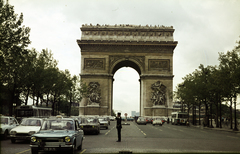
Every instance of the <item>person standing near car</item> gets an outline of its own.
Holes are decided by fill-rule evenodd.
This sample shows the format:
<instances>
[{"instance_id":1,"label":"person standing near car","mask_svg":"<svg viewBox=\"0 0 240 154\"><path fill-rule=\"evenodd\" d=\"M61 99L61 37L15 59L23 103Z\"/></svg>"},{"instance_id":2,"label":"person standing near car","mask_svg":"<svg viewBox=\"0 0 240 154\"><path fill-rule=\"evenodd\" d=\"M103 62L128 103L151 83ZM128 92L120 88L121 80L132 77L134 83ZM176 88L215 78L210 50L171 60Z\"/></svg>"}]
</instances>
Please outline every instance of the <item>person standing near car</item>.
<instances>
[{"instance_id":1,"label":"person standing near car","mask_svg":"<svg viewBox=\"0 0 240 154\"><path fill-rule=\"evenodd\" d=\"M118 134L118 138L117 142L121 142L121 131L122 127L121 122L122 121L121 117L121 113L118 113L116 118L117 124L116 126Z\"/></svg>"}]
</instances>

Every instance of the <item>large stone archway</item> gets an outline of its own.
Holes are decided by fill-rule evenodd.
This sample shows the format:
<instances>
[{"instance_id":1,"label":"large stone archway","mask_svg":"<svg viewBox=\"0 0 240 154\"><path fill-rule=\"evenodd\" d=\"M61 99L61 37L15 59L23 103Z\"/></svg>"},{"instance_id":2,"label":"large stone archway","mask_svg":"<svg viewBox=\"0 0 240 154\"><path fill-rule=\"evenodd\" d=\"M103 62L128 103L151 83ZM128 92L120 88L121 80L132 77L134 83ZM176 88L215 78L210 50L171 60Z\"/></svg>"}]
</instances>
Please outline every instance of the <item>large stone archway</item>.
<instances>
[{"instance_id":1,"label":"large stone archway","mask_svg":"<svg viewBox=\"0 0 240 154\"><path fill-rule=\"evenodd\" d=\"M79 111L79 115L111 115L113 100L113 74L119 69L123 67L131 67L139 73L140 79L140 116L167 116L171 114L173 105L172 101L173 83L173 52L178 42L173 40L173 35L174 31L173 27L157 26L117 25L93 25L82 25L81 29L82 33L81 40L76 40L81 50L81 78L88 86L88 96L81 101Z\"/></svg>"}]
</instances>

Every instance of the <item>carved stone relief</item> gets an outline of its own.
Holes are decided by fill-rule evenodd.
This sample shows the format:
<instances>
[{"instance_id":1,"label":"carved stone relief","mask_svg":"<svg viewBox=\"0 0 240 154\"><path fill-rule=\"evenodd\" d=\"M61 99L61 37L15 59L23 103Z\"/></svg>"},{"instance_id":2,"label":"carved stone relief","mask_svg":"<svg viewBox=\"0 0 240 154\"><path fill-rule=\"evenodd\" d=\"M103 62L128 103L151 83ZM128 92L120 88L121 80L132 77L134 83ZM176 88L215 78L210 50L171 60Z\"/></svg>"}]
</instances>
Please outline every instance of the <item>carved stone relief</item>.
<instances>
[{"instance_id":1,"label":"carved stone relief","mask_svg":"<svg viewBox=\"0 0 240 154\"><path fill-rule=\"evenodd\" d=\"M101 93L100 84L97 82L90 82L88 86L87 92L88 104L89 105L99 105L101 101Z\"/></svg>"},{"instance_id":2,"label":"carved stone relief","mask_svg":"<svg viewBox=\"0 0 240 154\"><path fill-rule=\"evenodd\" d=\"M105 59L103 58L85 58L84 61L84 69L94 69L98 70L101 69L105 69Z\"/></svg>"},{"instance_id":3,"label":"carved stone relief","mask_svg":"<svg viewBox=\"0 0 240 154\"><path fill-rule=\"evenodd\" d=\"M153 106L160 105L165 105L166 101L166 86L164 86L160 81L156 81L158 82L154 83L151 85L152 93L151 99Z\"/></svg>"},{"instance_id":4,"label":"carved stone relief","mask_svg":"<svg viewBox=\"0 0 240 154\"><path fill-rule=\"evenodd\" d=\"M168 59L149 59L148 63L149 67L149 70L160 70L158 71L165 70L170 70L170 60Z\"/></svg>"}]
</instances>

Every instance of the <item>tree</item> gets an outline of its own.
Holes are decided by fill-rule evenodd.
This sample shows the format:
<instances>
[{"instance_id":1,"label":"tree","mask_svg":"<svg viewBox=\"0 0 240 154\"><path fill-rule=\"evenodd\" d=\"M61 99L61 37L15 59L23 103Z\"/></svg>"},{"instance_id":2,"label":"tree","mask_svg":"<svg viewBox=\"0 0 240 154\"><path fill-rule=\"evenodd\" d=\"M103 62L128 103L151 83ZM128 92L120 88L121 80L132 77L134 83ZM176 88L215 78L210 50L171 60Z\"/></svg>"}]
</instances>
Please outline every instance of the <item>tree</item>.
<instances>
[{"instance_id":1,"label":"tree","mask_svg":"<svg viewBox=\"0 0 240 154\"><path fill-rule=\"evenodd\" d=\"M22 67L24 63L24 56L29 52L25 49L30 43L29 36L30 28L23 26L22 27L23 19L23 14L21 14L18 18L18 16L14 11L14 7L8 4L8 1L4 3L4 0L0 0L0 56L0 83L6 87L11 96L11 100L9 100L9 114L12 115L13 102L14 103L19 103L18 99L20 94L19 89L21 88L21 84L18 83L21 82L21 73L19 68L23 68Z\"/></svg>"}]
</instances>

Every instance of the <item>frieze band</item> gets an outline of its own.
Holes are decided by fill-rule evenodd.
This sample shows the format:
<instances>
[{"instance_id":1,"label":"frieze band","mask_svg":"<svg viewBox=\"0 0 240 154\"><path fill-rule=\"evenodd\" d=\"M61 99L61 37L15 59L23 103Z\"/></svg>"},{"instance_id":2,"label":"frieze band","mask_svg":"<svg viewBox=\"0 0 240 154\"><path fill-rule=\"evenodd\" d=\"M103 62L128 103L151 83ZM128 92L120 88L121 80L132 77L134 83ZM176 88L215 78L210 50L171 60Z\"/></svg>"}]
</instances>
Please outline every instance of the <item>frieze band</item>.
<instances>
[{"instance_id":1,"label":"frieze band","mask_svg":"<svg viewBox=\"0 0 240 154\"><path fill-rule=\"evenodd\" d=\"M168 59L149 59L148 63L150 72L152 70L160 70L158 71L166 70L170 70L170 60Z\"/></svg>"},{"instance_id":2,"label":"frieze band","mask_svg":"<svg viewBox=\"0 0 240 154\"><path fill-rule=\"evenodd\" d=\"M94 69L98 70L101 69L105 69L105 58L85 58L84 61L84 69Z\"/></svg>"}]
</instances>

